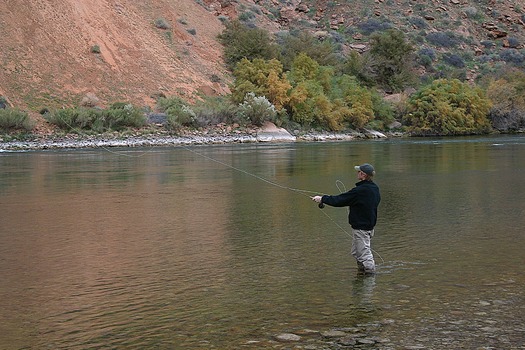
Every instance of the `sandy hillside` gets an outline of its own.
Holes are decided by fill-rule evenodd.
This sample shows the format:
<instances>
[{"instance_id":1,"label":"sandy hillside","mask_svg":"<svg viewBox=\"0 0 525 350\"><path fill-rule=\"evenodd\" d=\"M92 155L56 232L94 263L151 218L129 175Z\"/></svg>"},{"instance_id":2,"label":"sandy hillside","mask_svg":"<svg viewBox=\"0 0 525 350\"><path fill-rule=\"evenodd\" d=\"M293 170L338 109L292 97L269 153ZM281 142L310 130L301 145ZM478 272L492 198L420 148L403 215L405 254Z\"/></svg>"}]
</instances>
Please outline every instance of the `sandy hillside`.
<instances>
[{"instance_id":1,"label":"sandy hillside","mask_svg":"<svg viewBox=\"0 0 525 350\"><path fill-rule=\"evenodd\" d=\"M215 37L224 29L216 13L209 11L192 0L151 0L147 1L125 0L1 0L0 5L0 34L2 38L0 81L0 94L8 97L11 104L34 111L44 107L58 107L66 105L78 105L82 97L93 92L104 104L126 100L138 105L152 105L155 94L193 96L197 93L218 94L226 92L228 83L221 57L222 50ZM159 19L165 19L172 28L159 30L153 23ZM96 45L101 49L99 53L93 52Z\"/></svg>"}]
</instances>

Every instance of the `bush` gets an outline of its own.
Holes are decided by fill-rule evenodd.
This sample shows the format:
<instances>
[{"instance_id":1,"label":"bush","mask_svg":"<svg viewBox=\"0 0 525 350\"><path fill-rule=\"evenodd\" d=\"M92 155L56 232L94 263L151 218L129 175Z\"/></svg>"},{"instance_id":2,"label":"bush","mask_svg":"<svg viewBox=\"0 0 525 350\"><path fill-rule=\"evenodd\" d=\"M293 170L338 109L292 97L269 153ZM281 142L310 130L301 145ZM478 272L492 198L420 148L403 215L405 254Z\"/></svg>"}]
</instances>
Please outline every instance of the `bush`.
<instances>
[{"instance_id":1,"label":"bush","mask_svg":"<svg viewBox=\"0 0 525 350\"><path fill-rule=\"evenodd\" d=\"M522 92L525 91L525 73L520 70L514 69L506 72L503 76L498 79L491 79L487 88L487 96L494 102L489 117L494 127L501 131L514 131L519 129L525 127L525 94Z\"/></svg>"},{"instance_id":2,"label":"bush","mask_svg":"<svg viewBox=\"0 0 525 350\"><path fill-rule=\"evenodd\" d=\"M371 97L374 119L374 121L376 124L375 128L379 129L384 130L386 126L390 124L395 121L394 113L394 108L391 103L388 102L381 96L376 92L372 92Z\"/></svg>"},{"instance_id":3,"label":"bush","mask_svg":"<svg viewBox=\"0 0 525 350\"><path fill-rule=\"evenodd\" d=\"M356 78L348 75L335 76L333 69L320 66L306 55L300 54L294 62L293 69L289 74L293 87L290 96L289 109L292 120L305 126L309 125L327 127L332 130L340 130L347 126L361 128L373 119L374 115L372 98L370 93L367 89L360 86Z\"/></svg>"},{"instance_id":4,"label":"bush","mask_svg":"<svg viewBox=\"0 0 525 350\"><path fill-rule=\"evenodd\" d=\"M424 48L420 50L419 51L417 55L418 57L418 62L424 67L431 70L433 61L435 58L435 53L433 49L429 48Z\"/></svg>"},{"instance_id":5,"label":"bush","mask_svg":"<svg viewBox=\"0 0 525 350\"><path fill-rule=\"evenodd\" d=\"M338 50L331 40L320 40L307 32L293 32L289 33L284 33L278 36L277 42L280 49L280 60L283 64L284 70L290 70L294 60L301 53L303 53L314 60L321 65L326 66L337 66L341 60L338 54Z\"/></svg>"},{"instance_id":6,"label":"bush","mask_svg":"<svg viewBox=\"0 0 525 350\"><path fill-rule=\"evenodd\" d=\"M408 19L410 24L419 29L424 29L428 27L428 24L427 24L425 19L421 17L411 17Z\"/></svg>"},{"instance_id":7,"label":"bush","mask_svg":"<svg viewBox=\"0 0 525 350\"><path fill-rule=\"evenodd\" d=\"M0 130L5 132L15 130L30 131L33 129L34 125L27 113L18 109L12 108L14 109L0 109Z\"/></svg>"},{"instance_id":8,"label":"bush","mask_svg":"<svg viewBox=\"0 0 525 350\"><path fill-rule=\"evenodd\" d=\"M167 121L166 125L168 129L177 130L184 126L189 127L193 127L197 126L196 114L183 100L178 97L173 97L169 98L160 98L157 102L157 107L159 111L165 113L167 117Z\"/></svg>"},{"instance_id":9,"label":"bush","mask_svg":"<svg viewBox=\"0 0 525 350\"><path fill-rule=\"evenodd\" d=\"M387 22L380 22L374 19L369 19L365 22L360 22L357 26L362 33L366 35L369 35L375 32L378 32L387 30L392 28L392 24Z\"/></svg>"},{"instance_id":10,"label":"bush","mask_svg":"<svg viewBox=\"0 0 525 350\"><path fill-rule=\"evenodd\" d=\"M478 15L479 15L477 8L472 6L468 6L463 9L465 14L468 18L475 19L479 17Z\"/></svg>"},{"instance_id":11,"label":"bush","mask_svg":"<svg viewBox=\"0 0 525 350\"><path fill-rule=\"evenodd\" d=\"M400 31L392 29L380 34L376 33L371 38L371 46L370 53L375 61L375 79L378 85L388 90L395 91L400 91L405 87L415 81L414 62L412 55L414 49L406 40L404 34Z\"/></svg>"},{"instance_id":12,"label":"bush","mask_svg":"<svg viewBox=\"0 0 525 350\"><path fill-rule=\"evenodd\" d=\"M101 52L100 46L98 45L93 45L91 48L90 52L93 53L100 54Z\"/></svg>"},{"instance_id":13,"label":"bush","mask_svg":"<svg viewBox=\"0 0 525 350\"><path fill-rule=\"evenodd\" d=\"M508 40L509 47L512 48L516 49L517 48L520 46L520 40L515 37L509 37Z\"/></svg>"},{"instance_id":14,"label":"bush","mask_svg":"<svg viewBox=\"0 0 525 350\"><path fill-rule=\"evenodd\" d=\"M130 104L118 105L105 110L80 107L74 108L60 109L50 113L45 114L44 117L47 121L65 130L91 130L97 132L102 132L110 130L121 130L127 127L143 127L146 121L146 115L139 109Z\"/></svg>"},{"instance_id":15,"label":"bush","mask_svg":"<svg viewBox=\"0 0 525 350\"><path fill-rule=\"evenodd\" d=\"M427 34L426 38L428 42L436 46L441 47L451 48L457 46L459 42L458 40L453 33L449 32L435 32Z\"/></svg>"},{"instance_id":16,"label":"bush","mask_svg":"<svg viewBox=\"0 0 525 350\"><path fill-rule=\"evenodd\" d=\"M273 44L267 31L257 28L250 28L239 21L235 20L227 24L225 29L218 37L224 48L224 54L226 62L229 68L233 70L238 62L240 62L243 58L248 60L259 59L269 60L277 57L277 47Z\"/></svg>"},{"instance_id":17,"label":"bush","mask_svg":"<svg viewBox=\"0 0 525 350\"><path fill-rule=\"evenodd\" d=\"M423 48L419 50L418 54L420 57L423 56L427 56L432 60L434 60L436 57L435 51L431 48Z\"/></svg>"},{"instance_id":18,"label":"bush","mask_svg":"<svg viewBox=\"0 0 525 350\"><path fill-rule=\"evenodd\" d=\"M456 135L485 133L490 130L490 123L487 116L492 104L480 88L471 86L456 79L451 80L443 79L437 79L430 85L423 88L413 95L408 102L406 115L402 118L412 133L419 135Z\"/></svg>"},{"instance_id":19,"label":"bush","mask_svg":"<svg viewBox=\"0 0 525 350\"><path fill-rule=\"evenodd\" d=\"M490 41L481 41L480 43L483 47L487 49L491 48L495 46L494 42Z\"/></svg>"},{"instance_id":20,"label":"bush","mask_svg":"<svg viewBox=\"0 0 525 350\"><path fill-rule=\"evenodd\" d=\"M163 18L159 18L154 21L154 23L155 27L161 29L166 30L171 28L171 26L167 20Z\"/></svg>"},{"instance_id":21,"label":"bush","mask_svg":"<svg viewBox=\"0 0 525 350\"><path fill-rule=\"evenodd\" d=\"M457 68L461 68L465 67L465 63L463 59L459 56L455 54L444 54L443 57L444 62L445 62L450 65Z\"/></svg>"},{"instance_id":22,"label":"bush","mask_svg":"<svg viewBox=\"0 0 525 350\"><path fill-rule=\"evenodd\" d=\"M265 122L269 121L273 122L277 116L277 112L275 107L270 103L266 97L262 96L257 96L252 92L246 94L243 102L239 106L239 114L243 120L247 121L257 126L262 126Z\"/></svg>"},{"instance_id":23,"label":"bush","mask_svg":"<svg viewBox=\"0 0 525 350\"><path fill-rule=\"evenodd\" d=\"M280 111L289 99L288 92L291 87L290 83L283 71L282 65L278 60L274 59L268 61L261 59L255 59L251 61L244 59L238 63L234 72L235 82L232 91L232 98L234 102L239 103L243 102L246 95L251 92L258 96L264 96Z\"/></svg>"},{"instance_id":24,"label":"bush","mask_svg":"<svg viewBox=\"0 0 525 350\"><path fill-rule=\"evenodd\" d=\"M342 72L347 75L354 76L363 84L366 86L373 86L375 82L376 77L374 69L376 65L373 57L369 52L362 54L362 55L355 51L351 51L346 60L343 66Z\"/></svg>"},{"instance_id":25,"label":"bush","mask_svg":"<svg viewBox=\"0 0 525 350\"><path fill-rule=\"evenodd\" d=\"M514 64L516 66L520 67L524 65L525 61L525 55L518 50L514 49L508 49L502 51L499 56L501 60L510 63Z\"/></svg>"},{"instance_id":26,"label":"bush","mask_svg":"<svg viewBox=\"0 0 525 350\"><path fill-rule=\"evenodd\" d=\"M238 16L239 21L244 22L248 22L256 18L256 14L248 10L243 12Z\"/></svg>"},{"instance_id":27,"label":"bush","mask_svg":"<svg viewBox=\"0 0 525 350\"><path fill-rule=\"evenodd\" d=\"M221 123L227 123L229 124L239 122L238 115L238 105L233 103L230 98L221 96L216 96L212 97L206 97L201 101L197 102L192 108L194 112L197 125L202 126L215 125Z\"/></svg>"}]
</instances>

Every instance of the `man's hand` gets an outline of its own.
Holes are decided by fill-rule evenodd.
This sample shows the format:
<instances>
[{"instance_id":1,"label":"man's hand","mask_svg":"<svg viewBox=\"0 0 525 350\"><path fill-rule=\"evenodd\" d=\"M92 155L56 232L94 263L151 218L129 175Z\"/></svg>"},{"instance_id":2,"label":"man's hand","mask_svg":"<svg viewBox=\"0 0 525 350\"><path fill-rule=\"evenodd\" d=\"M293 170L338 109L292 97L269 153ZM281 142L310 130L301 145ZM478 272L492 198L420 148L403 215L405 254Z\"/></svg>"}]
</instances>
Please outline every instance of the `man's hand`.
<instances>
[{"instance_id":1,"label":"man's hand","mask_svg":"<svg viewBox=\"0 0 525 350\"><path fill-rule=\"evenodd\" d=\"M310 198L317 203L321 203L322 199L322 196L316 195L318 196L314 196Z\"/></svg>"}]
</instances>

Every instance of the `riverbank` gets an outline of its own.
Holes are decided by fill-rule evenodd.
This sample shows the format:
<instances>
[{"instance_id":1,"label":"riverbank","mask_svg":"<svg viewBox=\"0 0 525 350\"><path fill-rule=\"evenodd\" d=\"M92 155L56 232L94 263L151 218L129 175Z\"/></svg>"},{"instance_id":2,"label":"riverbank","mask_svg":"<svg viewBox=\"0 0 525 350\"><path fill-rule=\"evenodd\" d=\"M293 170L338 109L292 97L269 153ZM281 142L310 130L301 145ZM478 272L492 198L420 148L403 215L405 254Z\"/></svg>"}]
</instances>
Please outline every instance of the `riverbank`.
<instances>
[{"instance_id":1,"label":"riverbank","mask_svg":"<svg viewBox=\"0 0 525 350\"><path fill-rule=\"evenodd\" d=\"M295 131L291 133L270 123L260 128L237 128L221 125L211 129L201 130L185 130L176 135L161 130L137 131L130 133L110 133L94 135L82 134L61 134L36 135L20 140L6 140L0 137L0 151L20 151L58 149L105 148L122 147L150 147L159 146L216 144L239 143L303 142L324 141L344 141L360 139L372 139L394 137L401 137L402 133L394 133L386 134L371 130L360 132L353 131L345 133L315 132L303 132Z\"/></svg>"}]
</instances>

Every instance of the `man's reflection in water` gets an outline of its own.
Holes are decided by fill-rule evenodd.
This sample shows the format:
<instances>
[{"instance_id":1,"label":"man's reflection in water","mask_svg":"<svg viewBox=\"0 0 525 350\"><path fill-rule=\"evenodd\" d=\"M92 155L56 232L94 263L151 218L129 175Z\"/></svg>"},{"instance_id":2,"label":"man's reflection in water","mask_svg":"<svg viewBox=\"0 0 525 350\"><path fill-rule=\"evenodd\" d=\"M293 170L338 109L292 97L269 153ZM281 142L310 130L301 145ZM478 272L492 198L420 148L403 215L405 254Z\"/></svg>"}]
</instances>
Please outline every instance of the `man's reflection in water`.
<instances>
[{"instance_id":1,"label":"man's reflection in water","mask_svg":"<svg viewBox=\"0 0 525 350\"><path fill-rule=\"evenodd\" d=\"M366 275L358 274L355 278L353 282L352 294L354 298L354 307L365 312L371 312L376 310L376 308L373 304L373 293L376 283L376 275Z\"/></svg>"}]
</instances>

